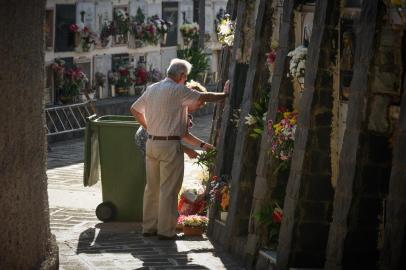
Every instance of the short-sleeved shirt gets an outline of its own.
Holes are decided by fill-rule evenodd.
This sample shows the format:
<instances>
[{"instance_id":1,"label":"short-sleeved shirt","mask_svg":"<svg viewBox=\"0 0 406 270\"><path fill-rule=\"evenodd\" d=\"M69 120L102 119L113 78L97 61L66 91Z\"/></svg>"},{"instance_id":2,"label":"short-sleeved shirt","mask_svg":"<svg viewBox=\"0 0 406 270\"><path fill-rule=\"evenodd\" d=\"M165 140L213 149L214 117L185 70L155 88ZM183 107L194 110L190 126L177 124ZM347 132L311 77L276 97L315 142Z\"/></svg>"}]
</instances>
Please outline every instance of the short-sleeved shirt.
<instances>
[{"instance_id":1,"label":"short-sleeved shirt","mask_svg":"<svg viewBox=\"0 0 406 270\"><path fill-rule=\"evenodd\" d=\"M147 130L148 134L156 136L183 136L187 130L188 120L188 106L192 105L197 102L201 95L198 91L192 90L183 85L176 83L171 78L167 78L148 87L144 93L132 106L133 109L145 115L147 126Z\"/></svg>"}]
</instances>

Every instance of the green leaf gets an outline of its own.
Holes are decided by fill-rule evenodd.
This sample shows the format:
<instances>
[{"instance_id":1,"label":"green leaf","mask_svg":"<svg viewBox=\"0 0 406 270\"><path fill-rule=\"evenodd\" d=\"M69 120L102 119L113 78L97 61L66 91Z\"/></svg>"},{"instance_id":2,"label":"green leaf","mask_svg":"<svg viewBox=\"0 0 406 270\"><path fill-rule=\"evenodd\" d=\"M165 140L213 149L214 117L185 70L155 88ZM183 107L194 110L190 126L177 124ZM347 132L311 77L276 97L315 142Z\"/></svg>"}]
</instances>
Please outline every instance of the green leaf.
<instances>
[{"instance_id":1,"label":"green leaf","mask_svg":"<svg viewBox=\"0 0 406 270\"><path fill-rule=\"evenodd\" d=\"M259 128L256 128L253 130L255 133L262 134L263 130Z\"/></svg>"}]
</instances>

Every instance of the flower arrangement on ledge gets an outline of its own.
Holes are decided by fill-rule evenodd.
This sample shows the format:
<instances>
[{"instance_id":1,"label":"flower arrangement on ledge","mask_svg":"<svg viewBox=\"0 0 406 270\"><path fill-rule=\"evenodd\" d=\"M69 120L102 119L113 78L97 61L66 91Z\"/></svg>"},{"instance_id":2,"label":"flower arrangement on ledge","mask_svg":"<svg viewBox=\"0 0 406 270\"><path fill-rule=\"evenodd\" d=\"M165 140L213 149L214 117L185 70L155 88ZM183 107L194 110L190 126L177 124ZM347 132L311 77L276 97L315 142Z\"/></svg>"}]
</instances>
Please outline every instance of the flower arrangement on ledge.
<instances>
[{"instance_id":1,"label":"flower arrangement on ledge","mask_svg":"<svg viewBox=\"0 0 406 270\"><path fill-rule=\"evenodd\" d=\"M129 31L130 35L134 38L135 42L135 47L140 47L146 44L153 45L157 45L161 39L162 44L166 44L166 36L172 23L168 21L164 20L160 18L156 15L149 18L145 21L145 16L140 7L137 10L137 15L129 20Z\"/></svg>"},{"instance_id":2,"label":"flower arrangement on ledge","mask_svg":"<svg viewBox=\"0 0 406 270\"><path fill-rule=\"evenodd\" d=\"M295 135L297 124L297 118L298 114L294 111L288 111L285 109L279 109L277 115L277 119L275 124L269 119L268 126L268 133L270 137L271 141L271 153L273 157L282 162L281 165L286 167L288 166L293 153L293 149L294 145Z\"/></svg>"},{"instance_id":3,"label":"flower arrangement on ledge","mask_svg":"<svg viewBox=\"0 0 406 270\"><path fill-rule=\"evenodd\" d=\"M111 47L113 39L114 34L115 36L116 30L112 21L105 20L103 23L100 33L99 40L100 40L100 44L102 48L107 48Z\"/></svg>"},{"instance_id":4,"label":"flower arrangement on ledge","mask_svg":"<svg viewBox=\"0 0 406 270\"><path fill-rule=\"evenodd\" d=\"M273 202L273 203L265 206L257 213L254 216L258 221L260 223L267 228L268 234L269 244L271 249L275 249L278 245L279 233L281 224L283 217L283 211L277 202Z\"/></svg>"},{"instance_id":5,"label":"flower arrangement on ledge","mask_svg":"<svg viewBox=\"0 0 406 270\"><path fill-rule=\"evenodd\" d=\"M55 81L59 94L59 98L62 103L71 103L76 98L80 95L80 93L85 87L88 82L88 78L79 67L68 68L65 66L65 62L61 59L55 59L55 62L51 65L55 75Z\"/></svg>"},{"instance_id":6,"label":"flower arrangement on ledge","mask_svg":"<svg viewBox=\"0 0 406 270\"><path fill-rule=\"evenodd\" d=\"M181 25L179 29L181 33L185 46L189 46L193 40L195 40L199 35L199 26L198 24L194 22L195 23L186 23Z\"/></svg>"},{"instance_id":7,"label":"flower arrangement on ledge","mask_svg":"<svg viewBox=\"0 0 406 270\"><path fill-rule=\"evenodd\" d=\"M291 58L289 68L289 75L292 79L294 83L298 83L300 86L302 92L304 88L304 87L305 65L307 57L308 49L303 46L299 46L292 51L288 53L288 57L290 57Z\"/></svg>"},{"instance_id":8,"label":"flower arrangement on ledge","mask_svg":"<svg viewBox=\"0 0 406 270\"><path fill-rule=\"evenodd\" d=\"M95 45L96 45L97 40L97 36L94 32L90 31L90 29L82 23L78 23L80 24L73 24L69 26L70 31L76 34L75 39L76 39L78 44L76 45L80 45L82 52L86 52L90 51L91 47Z\"/></svg>"},{"instance_id":9,"label":"flower arrangement on ledge","mask_svg":"<svg viewBox=\"0 0 406 270\"><path fill-rule=\"evenodd\" d=\"M222 177L217 176L213 176L211 181L209 185L209 203L214 206L220 210L220 221L226 221L230 202L230 193L231 187L229 183L229 177L225 175L220 176Z\"/></svg>"},{"instance_id":10,"label":"flower arrangement on ledge","mask_svg":"<svg viewBox=\"0 0 406 270\"><path fill-rule=\"evenodd\" d=\"M226 14L223 19L221 19L217 28L217 32L218 40L222 45L227 46L233 46L234 42L235 26L235 22L231 20L230 15Z\"/></svg>"}]
</instances>

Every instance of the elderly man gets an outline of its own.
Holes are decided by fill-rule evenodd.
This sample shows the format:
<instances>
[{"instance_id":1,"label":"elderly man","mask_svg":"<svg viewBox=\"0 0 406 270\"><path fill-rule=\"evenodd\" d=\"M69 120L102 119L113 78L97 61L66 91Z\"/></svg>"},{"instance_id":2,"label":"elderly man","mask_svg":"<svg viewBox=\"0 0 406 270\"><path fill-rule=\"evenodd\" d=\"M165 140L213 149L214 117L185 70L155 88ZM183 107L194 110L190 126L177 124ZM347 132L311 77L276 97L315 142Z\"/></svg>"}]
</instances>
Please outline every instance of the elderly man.
<instances>
[{"instance_id":1,"label":"elderly man","mask_svg":"<svg viewBox=\"0 0 406 270\"><path fill-rule=\"evenodd\" d=\"M178 194L181 188L184 172L184 156L180 139L185 135L187 128L187 122L188 106L195 106L205 102L213 102L223 100L228 96L229 88L229 81L225 85L223 93L206 92L202 93L188 88L184 85L193 66L188 62L180 59L173 59L167 71L167 77L163 80L148 87L144 94L132 105L131 112L138 121L149 132L146 148L146 171L147 183L144 191L143 208L143 236L151 236L158 235L158 239L165 240L176 239L177 207Z\"/></svg>"}]
</instances>

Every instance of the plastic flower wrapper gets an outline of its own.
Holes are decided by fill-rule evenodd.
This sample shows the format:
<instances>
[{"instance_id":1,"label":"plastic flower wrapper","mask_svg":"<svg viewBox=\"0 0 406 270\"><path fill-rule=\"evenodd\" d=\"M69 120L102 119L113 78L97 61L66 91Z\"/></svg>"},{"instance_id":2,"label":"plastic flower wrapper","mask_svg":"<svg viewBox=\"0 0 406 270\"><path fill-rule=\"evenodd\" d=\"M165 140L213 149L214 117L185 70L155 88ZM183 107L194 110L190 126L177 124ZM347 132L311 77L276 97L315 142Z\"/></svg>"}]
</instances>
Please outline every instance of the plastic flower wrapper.
<instances>
[{"instance_id":1,"label":"plastic flower wrapper","mask_svg":"<svg viewBox=\"0 0 406 270\"><path fill-rule=\"evenodd\" d=\"M197 190L195 189L187 189L181 192L178 204L178 211L180 215L185 215L204 214L206 208L206 204L204 190L202 189Z\"/></svg>"}]
</instances>

